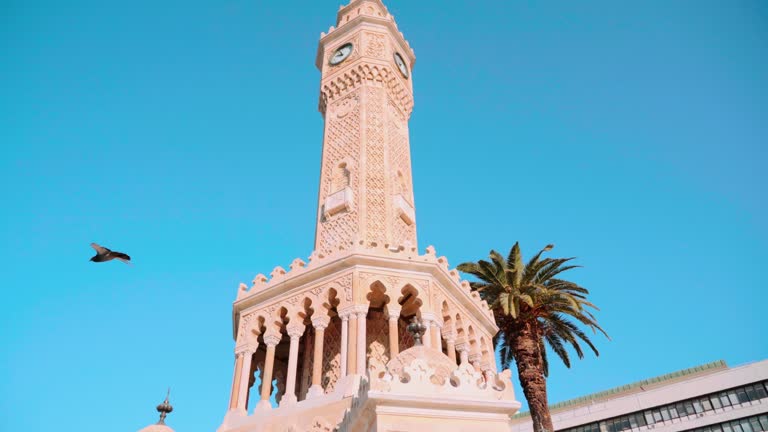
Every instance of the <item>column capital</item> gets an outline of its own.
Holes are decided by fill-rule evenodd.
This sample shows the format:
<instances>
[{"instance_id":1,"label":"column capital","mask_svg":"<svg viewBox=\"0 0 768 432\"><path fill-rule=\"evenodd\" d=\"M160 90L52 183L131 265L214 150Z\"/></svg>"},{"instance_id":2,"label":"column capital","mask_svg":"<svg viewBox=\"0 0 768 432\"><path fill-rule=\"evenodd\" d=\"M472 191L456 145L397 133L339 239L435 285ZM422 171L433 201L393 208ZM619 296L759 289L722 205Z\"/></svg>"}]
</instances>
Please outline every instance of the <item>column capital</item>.
<instances>
[{"instance_id":1,"label":"column capital","mask_svg":"<svg viewBox=\"0 0 768 432\"><path fill-rule=\"evenodd\" d=\"M272 332L265 334L263 337L265 343L268 347L270 346L274 347L279 344L280 341L282 337L282 335L278 333L273 333Z\"/></svg>"},{"instance_id":2,"label":"column capital","mask_svg":"<svg viewBox=\"0 0 768 432\"><path fill-rule=\"evenodd\" d=\"M421 312L421 317L422 321L427 322L435 322L436 320L436 316L434 313L430 312Z\"/></svg>"},{"instance_id":3,"label":"column capital","mask_svg":"<svg viewBox=\"0 0 768 432\"><path fill-rule=\"evenodd\" d=\"M480 369L484 372L491 372L493 371L490 363L491 362L483 361L481 362L480 363Z\"/></svg>"},{"instance_id":4,"label":"column capital","mask_svg":"<svg viewBox=\"0 0 768 432\"><path fill-rule=\"evenodd\" d=\"M473 353L469 354L468 358L471 363L479 362L481 358L481 355L478 353Z\"/></svg>"},{"instance_id":5,"label":"column capital","mask_svg":"<svg viewBox=\"0 0 768 432\"><path fill-rule=\"evenodd\" d=\"M441 331L442 336L445 340L449 342L454 343L456 342L457 335L456 334L453 330L446 327L443 327Z\"/></svg>"},{"instance_id":6,"label":"column capital","mask_svg":"<svg viewBox=\"0 0 768 432\"><path fill-rule=\"evenodd\" d=\"M355 314L359 316L365 314L367 314L369 308L369 304L361 304L363 305L357 304L359 305L355 305L353 309Z\"/></svg>"},{"instance_id":7,"label":"column capital","mask_svg":"<svg viewBox=\"0 0 768 432\"><path fill-rule=\"evenodd\" d=\"M399 304L395 305L392 305L391 303L387 305L387 310L388 316L391 320L393 318L398 319L400 316L402 309L402 308Z\"/></svg>"},{"instance_id":8,"label":"column capital","mask_svg":"<svg viewBox=\"0 0 768 432\"><path fill-rule=\"evenodd\" d=\"M355 313L355 307L354 305L350 305L345 307L338 310L338 314L341 319L347 321L350 316L351 315Z\"/></svg>"},{"instance_id":9,"label":"column capital","mask_svg":"<svg viewBox=\"0 0 768 432\"><path fill-rule=\"evenodd\" d=\"M236 356L251 355L257 350L258 346L258 344L255 346L249 344L245 345L235 346L235 354Z\"/></svg>"},{"instance_id":10,"label":"column capital","mask_svg":"<svg viewBox=\"0 0 768 432\"><path fill-rule=\"evenodd\" d=\"M468 352L469 348L469 346L467 342L458 342L460 343L456 343L455 348L457 351L462 352Z\"/></svg>"},{"instance_id":11,"label":"column capital","mask_svg":"<svg viewBox=\"0 0 768 432\"><path fill-rule=\"evenodd\" d=\"M313 326L316 330L323 330L327 328L330 322L330 317L321 315L322 316L316 316L312 317L311 321Z\"/></svg>"},{"instance_id":12,"label":"column capital","mask_svg":"<svg viewBox=\"0 0 768 432\"><path fill-rule=\"evenodd\" d=\"M286 330L288 334L292 339L294 338L298 338L302 336L304 332L306 327L303 323L299 324L298 323L296 324L289 324L286 326Z\"/></svg>"}]
</instances>

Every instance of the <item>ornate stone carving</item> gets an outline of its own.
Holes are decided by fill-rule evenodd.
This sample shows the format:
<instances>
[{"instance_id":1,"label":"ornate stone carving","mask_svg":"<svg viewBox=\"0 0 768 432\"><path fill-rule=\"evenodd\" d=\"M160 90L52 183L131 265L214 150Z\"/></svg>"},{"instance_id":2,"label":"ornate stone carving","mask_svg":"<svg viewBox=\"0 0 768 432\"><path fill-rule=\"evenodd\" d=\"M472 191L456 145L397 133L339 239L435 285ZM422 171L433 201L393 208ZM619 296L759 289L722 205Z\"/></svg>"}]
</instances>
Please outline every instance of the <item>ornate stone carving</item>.
<instances>
[{"instance_id":1,"label":"ornate stone carving","mask_svg":"<svg viewBox=\"0 0 768 432\"><path fill-rule=\"evenodd\" d=\"M357 92L345 97L338 102L332 105L332 115L334 115L338 118L344 118L359 106L359 97Z\"/></svg>"},{"instance_id":2,"label":"ornate stone carving","mask_svg":"<svg viewBox=\"0 0 768 432\"><path fill-rule=\"evenodd\" d=\"M330 318L328 316L318 315L319 316L314 316L311 320L313 327L318 330L327 328L330 322Z\"/></svg>"},{"instance_id":3,"label":"ornate stone carving","mask_svg":"<svg viewBox=\"0 0 768 432\"><path fill-rule=\"evenodd\" d=\"M406 331L407 323L403 320L399 320L398 322L399 344L399 348L401 352L405 350L414 346L414 342L413 338L407 330Z\"/></svg>"},{"instance_id":4,"label":"ornate stone carving","mask_svg":"<svg viewBox=\"0 0 768 432\"><path fill-rule=\"evenodd\" d=\"M365 55L367 56L379 58L384 58L387 52L386 36L382 34L372 33L365 33L366 46L365 49Z\"/></svg>"},{"instance_id":5,"label":"ornate stone carving","mask_svg":"<svg viewBox=\"0 0 768 432\"><path fill-rule=\"evenodd\" d=\"M238 333L238 342L241 338L245 338L246 335L251 323L254 319L255 314L247 314L249 315L241 316ZM240 342L245 342L244 340Z\"/></svg>"},{"instance_id":6,"label":"ornate stone carving","mask_svg":"<svg viewBox=\"0 0 768 432\"><path fill-rule=\"evenodd\" d=\"M331 79L324 82L321 91L321 111L326 112L328 105L356 89L364 83L371 82L378 85L382 84L388 96L406 119L410 116L413 105L413 101L410 91L399 77L399 73L385 66L362 63L336 75Z\"/></svg>"},{"instance_id":7,"label":"ornate stone carving","mask_svg":"<svg viewBox=\"0 0 768 432\"><path fill-rule=\"evenodd\" d=\"M324 333L322 380L321 384L324 388L327 394L333 391L340 376L340 368L341 364L340 351L340 334L341 336L340 319L332 319Z\"/></svg>"},{"instance_id":8,"label":"ornate stone carving","mask_svg":"<svg viewBox=\"0 0 768 432\"><path fill-rule=\"evenodd\" d=\"M385 124L384 111L385 95L383 89L374 87L365 87L365 97L367 102L366 137L365 153L366 157L365 173L366 209L365 240L369 243L379 243L383 244L387 242L386 222L388 213L388 209L386 197L385 164Z\"/></svg>"},{"instance_id":9,"label":"ornate stone carving","mask_svg":"<svg viewBox=\"0 0 768 432\"><path fill-rule=\"evenodd\" d=\"M291 338L298 338L302 336L305 330L305 325L303 324L289 324L286 329L286 330L288 334Z\"/></svg>"},{"instance_id":10,"label":"ornate stone carving","mask_svg":"<svg viewBox=\"0 0 768 432\"><path fill-rule=\"evenodd\" d=\"M277 346L279 343L281 339L281 334L271 333L272 332L265 334L263 338L266 345L269 346Z\"/></svg>"},{"instance_id":11,"label":"ornate stone carving","mask_svg":"<svg viewBox=\"0 0 768 432\"><path fill-rule=\"evenodd\" d=\"M359 91L355 91L331 105L331 115L326 116L326 130L324 140L321 193L320 202L326 204L326 198L335 192L333 174L342 161L346 161L345 169L349 177L347 184L353 194L359 190L360 152L360 122ZM346 200L343 204L347 211L336 214L332 217L323 216L318 224L316 248L323 252L331 252L336 245L350 241L357 236L359 221L358 210L353 206L346 206Z\"/></svg>"},{"instance_id":12,"label":"ornate stone carving","mask_svg":"<svg viewBox=\"0 0 768 432\"><path fill-rule=\"evenodd\" d=\"M323 293L325 289L325 287L323 286L319 286L311 289L310 292L312 295L319 298L322 292Z\"/></svg>"},{"instance_id":13,"label":"ornate stone carving","mask_svg":"<svg viewBox=\"0 0 768 432\"><path fill-rule=\"evenodd\" d=\"M368 356L369 369L379 370L384 368L389 361L390 357L389 348L389 340L388 317L381 312L375 311L371 311L367 320L366 343L368 349L367 358Z\"/></svg>"},{"instance_id":14,"label":"ornate stone carving","mask_svg":"<svg viewBox=\"0 0 768 432\"><path fill-rule=\"evenodd\" d=\"M237 357L242 356L251 355L255 352L257 348L249 345L244 345L246 346L240 346L236 347L235 354Z\"/></svg>"}]
</instances>

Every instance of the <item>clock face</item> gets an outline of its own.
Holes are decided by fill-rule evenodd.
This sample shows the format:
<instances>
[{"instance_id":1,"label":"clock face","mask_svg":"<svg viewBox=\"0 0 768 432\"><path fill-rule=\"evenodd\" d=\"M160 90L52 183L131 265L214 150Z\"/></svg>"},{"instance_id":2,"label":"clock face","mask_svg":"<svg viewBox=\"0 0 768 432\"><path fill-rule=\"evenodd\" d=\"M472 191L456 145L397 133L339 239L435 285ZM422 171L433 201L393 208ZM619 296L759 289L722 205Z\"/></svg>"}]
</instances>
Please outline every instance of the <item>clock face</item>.
<instances>
[{"instance_id":1,"label":"clock face","mask_svg":"<svg viewBox=\"0 0 768 432\"><path fill-rule=\"evenodd\" d=\"M399 53L395 53L394 55L394 59L397 66L401 73L405 78L409 78L409 72L405 62Z\"/></svg>"},{"instance_id":2,"label":"clock face","mask_svg":"<svg viewBox=\"0 0 768 432\"><path fill-rule=\"evenodd\" d=\"M353 43L346 43L336 50L329 60L330 65L335 65L339 64L349 57L353 50Z\"/></svg>"}]
</instances>

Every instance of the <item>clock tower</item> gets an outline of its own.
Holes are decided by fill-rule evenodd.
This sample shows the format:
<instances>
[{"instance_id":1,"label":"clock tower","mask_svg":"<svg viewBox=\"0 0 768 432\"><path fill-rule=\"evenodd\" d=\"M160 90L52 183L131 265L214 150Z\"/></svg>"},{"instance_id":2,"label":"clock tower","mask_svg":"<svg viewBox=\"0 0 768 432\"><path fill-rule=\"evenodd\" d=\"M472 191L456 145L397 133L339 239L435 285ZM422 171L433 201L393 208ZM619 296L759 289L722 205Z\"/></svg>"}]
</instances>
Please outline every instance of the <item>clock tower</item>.
<instances>
[{"instance_id":1,"label":"clock tower","mask_svg":"<svg viewBox=\"0 0 768 432\"><path fill-rule=\"evenodd\" d=\"M218 432L310 432L425 431L458 432L472 429L493 432L510 431L510 416L521 407L514 397L509 370L498 372L491 340L498 330L491 309L432 246L418 254L408 124L413 107L413 79L414 53L381 0L353 0L338 10L336 25L321 35L315 63L321 73L319 109L325 120L314 250L307 261L296 257L287 269L277 265L267 276L258 273L250 285L240 284L233 307L234 369L227 413Z\"/></svg>"},{"instance_id":2,"label":"clock tower","mask_svg":"<svg viewBox=\"0 0 768 432\"><path fill-rule=\"evenodd\" d=\"M325 119L315 250L328 254L340 244L378 245L391 249L416 247L416 229L408 127L408 122L413 106L411 69L415 61L414 53L384 5L379 0L356 0L338 10L336 27L321 35L316 64L321 73L321 86L319 108Z\"/></svg>"}]
</instances>

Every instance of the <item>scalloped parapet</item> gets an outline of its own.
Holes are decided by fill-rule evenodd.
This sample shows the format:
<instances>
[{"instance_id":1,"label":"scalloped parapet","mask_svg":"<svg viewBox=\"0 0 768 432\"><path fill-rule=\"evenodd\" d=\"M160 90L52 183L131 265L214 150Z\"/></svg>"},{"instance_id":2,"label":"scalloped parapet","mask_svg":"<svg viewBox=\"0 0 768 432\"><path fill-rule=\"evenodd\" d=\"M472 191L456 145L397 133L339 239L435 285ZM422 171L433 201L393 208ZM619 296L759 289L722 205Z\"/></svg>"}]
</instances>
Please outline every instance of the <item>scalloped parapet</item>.
<instances>
[{"instance_id":1,"label":"scalloped parapet","mask_svg":"<svg viewBox=\"0 0 768 432\"><path fill-rule=\"evenodd\" d=\"M428 246L424 255L419 255L413 247L404 245L395 245L372 243L367 245L363 240L340 245L335 251L325 254L314 251L309 257L307 263L300 258L294 259L287 270L280 266L275 267L271 273L269 279L261 273L256 276L250 289L243 284L238 285L237 296L237 301L241 300L262 291L270 289L305 273L352 255L361 255L403 259L414 262L435 263L447 277L459 286L461 291L465 293L488 317L493 318L493 312L489 308L487 302L481 298L477 292L473 292L468 281L462 280L457 269L451 269L445 256L437 256L434 246Z\"/></svg>"}]
</instances>

